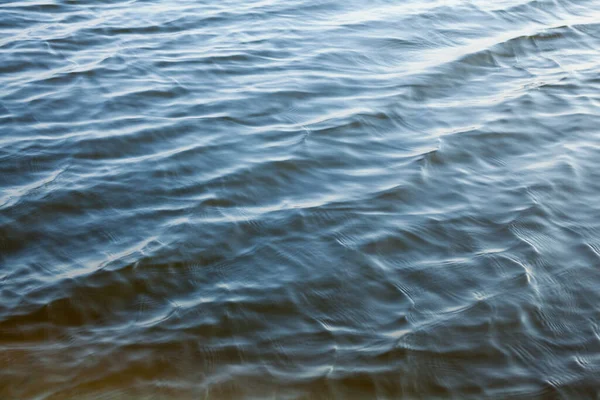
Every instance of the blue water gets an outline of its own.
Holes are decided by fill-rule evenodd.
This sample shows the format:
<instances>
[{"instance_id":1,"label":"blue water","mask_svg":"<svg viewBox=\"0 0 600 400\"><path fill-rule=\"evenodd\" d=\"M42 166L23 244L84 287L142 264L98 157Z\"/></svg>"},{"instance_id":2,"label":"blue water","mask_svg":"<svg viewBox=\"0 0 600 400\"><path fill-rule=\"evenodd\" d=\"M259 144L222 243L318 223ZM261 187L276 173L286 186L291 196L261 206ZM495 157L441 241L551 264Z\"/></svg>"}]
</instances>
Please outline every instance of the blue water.
<instances>
[{"instance_id":1,"label":"blue water","mask_svg":"<svg viewBox=\"0 0 600 400\"><path fill-rule=\"evenodd\" d=\"M0 398L5 399L590 399L600 396L600 4L599 0L427 0L389 1L325 0L129 1L5 0L0 3Z\"/></svg>"}]
</instances>

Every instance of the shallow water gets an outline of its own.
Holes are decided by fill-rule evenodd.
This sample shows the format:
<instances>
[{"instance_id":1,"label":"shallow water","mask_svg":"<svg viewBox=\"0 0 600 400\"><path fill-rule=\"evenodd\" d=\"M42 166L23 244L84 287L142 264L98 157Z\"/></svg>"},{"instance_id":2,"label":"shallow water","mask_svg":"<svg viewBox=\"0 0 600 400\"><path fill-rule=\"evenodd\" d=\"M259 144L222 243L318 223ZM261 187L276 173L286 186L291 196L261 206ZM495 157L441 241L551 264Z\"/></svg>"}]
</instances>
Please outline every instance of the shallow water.
<instances>
[{"instance_id":1,"label":"shallow water","mask_svg":"<svg viewBox=\"0 0 600 400\"><path fill-rule=\"evenodd\" d=\"M450 0L103 1L31 0L0 3L0 399L236 399L597 398L600 387L600 1Z\"/></svg>"}]
</instances>

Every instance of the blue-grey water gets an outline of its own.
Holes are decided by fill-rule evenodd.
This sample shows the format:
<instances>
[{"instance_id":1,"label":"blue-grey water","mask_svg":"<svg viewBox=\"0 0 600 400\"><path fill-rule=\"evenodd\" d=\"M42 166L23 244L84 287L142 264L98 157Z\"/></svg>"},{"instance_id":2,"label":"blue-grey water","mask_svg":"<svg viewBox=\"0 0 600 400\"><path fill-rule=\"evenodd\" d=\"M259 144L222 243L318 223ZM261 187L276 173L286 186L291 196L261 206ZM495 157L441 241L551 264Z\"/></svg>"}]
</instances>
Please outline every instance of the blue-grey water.
<instances>
[{"instance_id":1,"label":"blue-grey water","mask_svg":"<svg viewBox=\"0 0 600 400\"><path fill-rule=\"evenodd\" d=\"M0 399L591 399L600 397L600 1L594 0L231 0L133 1L3 0L0 4Z\"/></svg>"}]
</instances>

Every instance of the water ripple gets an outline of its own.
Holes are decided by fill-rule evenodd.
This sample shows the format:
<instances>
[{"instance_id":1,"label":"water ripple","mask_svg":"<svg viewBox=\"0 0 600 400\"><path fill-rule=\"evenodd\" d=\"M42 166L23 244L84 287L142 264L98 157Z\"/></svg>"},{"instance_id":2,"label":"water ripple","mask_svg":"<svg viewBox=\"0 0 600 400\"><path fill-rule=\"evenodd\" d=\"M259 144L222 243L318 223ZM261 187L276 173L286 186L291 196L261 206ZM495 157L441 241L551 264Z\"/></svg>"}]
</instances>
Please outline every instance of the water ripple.
<instances>
[{"instance_id":1,"label":"water ripple","mask_svg":"<svg viewBox=\"0 0 600 400\"><path fill-rule=\"evenodd\" d=\"M9 399L254 398L318 399L409 398L597 398L600 360L598 296L600 250L599 99L600 5L590 0L461 0L344 2L332 0L253 1L86 1L6 1L0 5L0 343L0 397Z\"/></svg>"}]
</instances>

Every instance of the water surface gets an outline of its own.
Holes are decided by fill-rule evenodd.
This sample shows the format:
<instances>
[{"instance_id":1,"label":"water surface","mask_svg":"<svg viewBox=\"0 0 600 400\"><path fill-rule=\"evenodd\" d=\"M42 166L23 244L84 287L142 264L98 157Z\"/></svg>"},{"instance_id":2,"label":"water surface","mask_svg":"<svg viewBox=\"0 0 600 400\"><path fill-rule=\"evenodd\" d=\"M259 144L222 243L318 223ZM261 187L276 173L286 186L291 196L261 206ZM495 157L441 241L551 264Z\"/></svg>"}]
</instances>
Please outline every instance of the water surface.
<instances>
[{"instance_id":1,"label":"water surface","mask_svg":"<svg viewBox=\"0 0 600 400\"><path fill-rule=\"evenodd\" d=\"M0 399L482 399L597 398L600 386L600 2L592 0L425 0L391 1L323 0L129 1L5 0L0 5Z\"/></svg>"}]
</instances>

